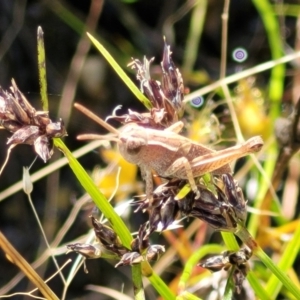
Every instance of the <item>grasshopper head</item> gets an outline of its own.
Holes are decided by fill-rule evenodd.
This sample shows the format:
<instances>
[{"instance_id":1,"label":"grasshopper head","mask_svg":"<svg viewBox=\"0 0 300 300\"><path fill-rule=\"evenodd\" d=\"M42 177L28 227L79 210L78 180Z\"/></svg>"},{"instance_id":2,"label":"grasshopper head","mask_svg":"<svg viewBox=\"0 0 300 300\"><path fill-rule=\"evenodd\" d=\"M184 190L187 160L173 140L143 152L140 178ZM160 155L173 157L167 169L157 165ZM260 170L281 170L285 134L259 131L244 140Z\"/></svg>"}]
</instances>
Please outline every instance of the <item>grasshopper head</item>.
<instances>
[{"instance_id":1,"label":"grasshopper head","mask_svg":"<svg viewBox=\"0 0 300 300\"><path fill-rule=\"evenodd\" d=\"M264 143L262 138L259 136L255 136L246 141L248 149L249 149L249 152L259 152L263 146Z\"/></svg>"},{"instance_id":2,"label":"grasshopper head","mask_svg":"<svg viewBox=\"0 0 300 300\"><path fill-rule=\"evenodd\" d=\"M142 160L141 150L147 145L147 129L139 126L137 124L133 123L124 126L122 130L120 131L116 129L97 116L86 108L79 104L75 102L74 106L79 110L95 121L100 125L108 130L112 134L108 136L104 136L92 134L86 134L76 137L81 140L92 139L104 139L114 141L118 143L120 152L123 157L129 162L135 164L139 164Z\"/></svg>"},{"instance_id":3,"label":"grasshopper head","mask_svg":"<svg viewBox=\"0 0 300 300\"><path fill-rule=\"evenodd\" d=\"M123 157L129 162L136 164L138 164L140 160L140 152L143 148L143 147L147 145L146 129L140 127L135 124L127 124L120 133L119 138L119 149Z\"/></svg>"}]
</instances>

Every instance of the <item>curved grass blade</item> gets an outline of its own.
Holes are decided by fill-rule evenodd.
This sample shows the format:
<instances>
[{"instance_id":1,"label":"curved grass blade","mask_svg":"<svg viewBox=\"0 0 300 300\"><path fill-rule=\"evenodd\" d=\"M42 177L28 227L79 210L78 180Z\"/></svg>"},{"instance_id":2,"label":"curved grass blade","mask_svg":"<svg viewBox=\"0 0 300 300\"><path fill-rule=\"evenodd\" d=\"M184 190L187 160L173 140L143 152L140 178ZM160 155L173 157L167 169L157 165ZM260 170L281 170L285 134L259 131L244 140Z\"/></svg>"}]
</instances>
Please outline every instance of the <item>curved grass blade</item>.
<instances>
[{"instance_id":1,"label":"curved grass blade","mask_svg":"<svg viewBox=\"0 0 300 300\"><path fill-rule=\"evenodd\" d=\"M185 266L179 281L178 287L179 291L183 292L186 286L186 284L191 274L192 270L199 261L204 257L209 254L215 253L219 253L224 250L224 247L220 245L216 244L208 244L210 245L205 245L195 252L193 254L188 260L185 264Z\"/></svg>"},{"instance_id":2,"label":"curved grass blade","mask_svg":"<svg viewBox=\"0 0 300 300\"><path fill-rule=\"evenodd\" d=\"M87 34L88 36L92 42L99 51L105 58L113 68L127 86L136 97L144 104L147 109L151 109L151 104L149 100L146 98L132 81L123 70L110 54L103 46L101 43L96 40L93 36L88 33Z\"/></svg>"},{"instance_id":3,"label":"curved grass blade","mask_svg":"<svg viewBox=\"0 0 300 300\"><path fill-rule=\"evenodd\" d=\"M56 147L62 151L68 160L71 168L77 178L83 187L86 191L91 197L94 202L110 223L114 230L120 238L122 243L126 248L131 249L130 245L132 238L131 234L127 227L121 218L116 213L111 205L95 184L90 177L77 160L72 154L63 142L59 139L54 139L54 143Z\"/></svg>"}]
</instances>

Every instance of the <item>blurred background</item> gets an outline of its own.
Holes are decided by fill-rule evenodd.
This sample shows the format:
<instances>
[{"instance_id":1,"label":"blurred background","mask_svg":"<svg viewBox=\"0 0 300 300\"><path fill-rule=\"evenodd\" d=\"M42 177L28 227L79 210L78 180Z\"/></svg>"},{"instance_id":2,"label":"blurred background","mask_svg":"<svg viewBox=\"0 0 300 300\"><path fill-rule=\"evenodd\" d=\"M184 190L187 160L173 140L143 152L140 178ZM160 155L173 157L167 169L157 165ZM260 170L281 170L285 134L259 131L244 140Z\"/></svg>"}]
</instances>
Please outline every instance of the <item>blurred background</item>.
<instances>
[{"instance_id":1,"label":"blurred background","mask_svg":"<svg viewBox=\"0 0 300 300\"><path fill-rule=\"evenodd\" d=\"M145 110L90 42L84 32L89 32L101 42L132 79L138 84L133 71L127 66L132 57L140 59L155 57L152 67L153 77L159 77L164 43L163 36L171 47L173 60L182 73L186 90L193 91L220 79L223 1L139 0L50 1L0 0L0 86L8 91L13 77L22 92L37 110L41 110L37 61L37 27L41 26L44 32L50 117L53 121L61 117L65 122L68 134L64 140L71 151L84 145L76 139L76 135L85 132L106 133L103 129L72 108L74 101L85 105L98 115L104 118L111 114L116 105L123 105L122 112L132 109L139 111ZM229 12L226 76L230 75L270 60L272 53L265 27L254 3L250 1L231 0ZM50 241L54 238L76 201L84 192L67 165L35 183L32 196L35 207ZM46 249L36 222L23 190L0 200L0 229L29 262L33 261ZM87 262L89 273L85 274L82 268L72 281L65 299L111 299L85 290L87 284L101 285L131 293L130 270L126 268L115 269L112 264L104 260ZM268 137L272 126L267 118L271 105L269 101L268 86L271 71L257 74L253 82L240 83L240 94L235 90L236 97L250 97L245 91L259 93L260 105L257 115L262 114L259 128L254 132L247 130L256 126L255 121L245 117L241 121L246 137L257 134ZM0 192L22 179L22 166L29 166L36 156L31 146L19 145L12 152L8 163L0 179ZM296 1L275 1L271 3L279 19L283 55L300 48L299 37L296 41L297 15L284 14L283 5L300 4ZM284 80L284 91L278 107L283 115L288 115L295 100L295 80L300 65L293 61L287 68ZM86 233L90 226L89 220L92 204L86 204L61 242L71 241ZM0 290L18 273L18 269L6 259L0 250ZM101 168L107 166L96 150L79 159L87 171L92 172L96 164ZM2 130L0 134L0 163L5 160L7 148L6 143L9 133ZM9 293L31 289L26 279L21 279ZM53 262L49 261L39 271L45 278L54 273ZM63 288L60 278L56 276L49 284L59 296ZM181 267L178 263L170 267L164 276L167 281L172 279ZM219 107L220 122L228 123L229 118L224 107ZM136 231L144 216L135 214L131 226ZM45 165L39 157L30 170L32 174ZM68 257L75 258L73 254L57 256L61 265ZM155 291L148 289L148 299L156 299ZM62 156L55 150L55 155L48 164ZM167 244L163 236L158 236L158 243ZM224 135L228 138L233 135L232 127L228 125L230 132ZM192 35L195 27L200 27L200 34ZM25 296L14 296L13 299L25 299ZM69 273L70 264L64 271ZM216 99L222 99L221 95L216 95Z\"/></svg>"}]
</instances>

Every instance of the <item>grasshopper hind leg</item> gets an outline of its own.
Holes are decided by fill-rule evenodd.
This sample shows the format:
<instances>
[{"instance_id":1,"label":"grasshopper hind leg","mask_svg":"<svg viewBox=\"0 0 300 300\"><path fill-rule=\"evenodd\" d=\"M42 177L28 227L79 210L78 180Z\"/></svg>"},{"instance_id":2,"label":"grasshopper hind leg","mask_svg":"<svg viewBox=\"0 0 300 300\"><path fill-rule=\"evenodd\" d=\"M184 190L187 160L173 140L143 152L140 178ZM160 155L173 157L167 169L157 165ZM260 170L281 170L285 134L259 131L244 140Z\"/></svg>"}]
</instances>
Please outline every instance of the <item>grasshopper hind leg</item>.
<instances>
[{"instance_id":1,"label":"grasshopper hind leg","mask_svg":"<svg viewBox=\"0 0 300 300\"><path fill-rule=\"evenodd\" d=\"M178 177L183 179L187 179L191 187L191 188L196 195L195 199L199 199L200 197L200 192L196 184L193 173L192 168L187 158L186 157L182 157L178 159L167 169L167 174L173 177Z\"/></svg>"}]
</instances>

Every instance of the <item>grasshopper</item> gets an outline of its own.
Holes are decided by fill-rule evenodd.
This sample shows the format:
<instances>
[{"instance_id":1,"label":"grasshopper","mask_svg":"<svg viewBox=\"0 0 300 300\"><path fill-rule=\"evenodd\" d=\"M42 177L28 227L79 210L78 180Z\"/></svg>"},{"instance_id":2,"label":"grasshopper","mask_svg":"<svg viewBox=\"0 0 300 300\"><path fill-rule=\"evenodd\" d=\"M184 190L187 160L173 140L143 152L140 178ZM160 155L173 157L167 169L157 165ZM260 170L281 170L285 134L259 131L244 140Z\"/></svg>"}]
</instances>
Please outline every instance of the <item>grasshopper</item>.
<instances>
[{"instance_id":1,"label":"grasshopper","mask_svg":"<svg viewBox=\"0 0 300 300\"><path fill-rule=\"evenodd\" d=\"M184 126L180 120L164 130L145 128L134 123L126 124L120 131L114 128L80 104L76 103L75 107L82 112L108 130L112 134L104 136L93 134L86 134L78 136L79 140L94 139L107 139L118 143L120 154L129 162L138 165L142 171L142 176L146 183L146 194L151 204L153 187L152 174L153 169L159 176L167 178L176 178L188 180L192 190L196 193L196 199L201 196L194 179L209 172L215 175L220 175L226 173L232 173L229 163L239 158L258 151L263 147L263 139L259 136L253 137L241 144L219 151L215 151L178 134Z\"/></svg>"}]
</instances>

